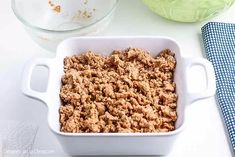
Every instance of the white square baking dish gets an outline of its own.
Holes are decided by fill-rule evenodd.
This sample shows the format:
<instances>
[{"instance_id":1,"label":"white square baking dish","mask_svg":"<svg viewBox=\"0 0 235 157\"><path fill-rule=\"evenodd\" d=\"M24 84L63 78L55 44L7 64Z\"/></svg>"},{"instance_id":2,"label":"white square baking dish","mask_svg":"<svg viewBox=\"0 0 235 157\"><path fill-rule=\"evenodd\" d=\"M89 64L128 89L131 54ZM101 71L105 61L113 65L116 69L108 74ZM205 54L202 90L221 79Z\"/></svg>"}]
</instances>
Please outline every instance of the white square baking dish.
<instances>
[{"instance_id":1,"label":"white square baking dish","mask_svg":"<svg viewBox=\"0 0 235 157\"><path fill-rule=\"evenodd\" d=\"M178 44L174 40L164 37L137 37L81 37L71 38L64 41L58 46L56 58L52 59L39 59L29 62L24 68L22 90L25 95L43 102L48 106L48 121L50 129L58 139L64 149L68 154L75 155L164 155L169 153L177 136L182 130L184 126L184 118L185 107L196 100L213 96L215 92L215 80L214 71L211 63L205 59L199 58L183 58ZM109 55L113 50L129 48L127 47L137 47L148 51L155 56L162 50L167 48L171 50L175 53L177 64L174 79L176 83L176 91L178 96L177 105L177 110L178 118L176 124L176 128L174 131L162 133L68 133L60 132L59 115L60 99L59 95L61 84L61 78L63 74L63 61L64 57L83 53L89 50L105 55ZM207 85L204 90L199 93L190 93L187 84L187 74L192 66L198 65L204 68L206 75L206 79ZM48 84L46 92L39 92L31 89L30 84L32 72L35 66L44 66L48 68L49 72Z\"/></svg>"}]
</instances>

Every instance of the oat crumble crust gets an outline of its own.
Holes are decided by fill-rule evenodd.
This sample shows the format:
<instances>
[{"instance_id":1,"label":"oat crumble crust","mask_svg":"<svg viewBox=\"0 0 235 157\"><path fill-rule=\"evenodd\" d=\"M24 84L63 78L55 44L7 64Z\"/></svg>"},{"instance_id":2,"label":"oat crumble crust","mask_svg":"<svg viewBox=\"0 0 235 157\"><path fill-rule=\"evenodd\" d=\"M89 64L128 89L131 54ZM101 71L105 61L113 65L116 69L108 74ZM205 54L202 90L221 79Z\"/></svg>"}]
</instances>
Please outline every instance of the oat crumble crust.
<instances>
[{"instance_id":1,"label":"oat crumble crust","mask_svg":"<svg viewBox=\"0 0 235 157\"><path fill-rule=\"evenodd\" d=\"M129 48L122 51L115 51L109 56L102 56L92 52L88 52L84 54L71 56L64 59L64 74L62 78L62 84L60 94L62 104L59 109L60 119L60 131L64 132L83 133L94 132L98 133L123 132L127 133L144 132L168 132L174 130L177 117L176 108L177 95L176 94L176 84L173 82L174 72L176 65L176 61L173 53L168 48L162 51L154 58L147 52L137 48Z\"/></svg>"}]
</instances>

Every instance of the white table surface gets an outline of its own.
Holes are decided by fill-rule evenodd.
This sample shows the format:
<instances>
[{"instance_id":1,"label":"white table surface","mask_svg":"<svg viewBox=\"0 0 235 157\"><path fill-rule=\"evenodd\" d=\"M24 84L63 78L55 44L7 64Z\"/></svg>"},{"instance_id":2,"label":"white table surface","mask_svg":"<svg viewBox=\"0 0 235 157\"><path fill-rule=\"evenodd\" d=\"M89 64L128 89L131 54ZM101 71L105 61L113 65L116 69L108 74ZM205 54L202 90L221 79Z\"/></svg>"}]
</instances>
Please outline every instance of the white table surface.
<instances>
[{"instance_id":1,"label":"white table surface","mask_svg":"<svg viewBox=\"0 0 235 157\"><path fill-rule=\"evenodd\" d=\"M23 120L30 120L37 124L39 128L35 141L34 147L35 153L30 156L34 157L47 156L70 156L64 153L59 143L49 130L47 123L47 108L41 103L23 96L20 91L21 73L23 65L26 61L33 57L53 57L54 53L49 52L41 48L30 39L20 22L15 17L11 10L10 4L10 0L3 0L0 6L0 57L0 80L1 84L0 95L0 119ZM183 56L190 57L201 57L204 55L201 40L200 29L207 21L187 24L174 22L163 19L150 11L138 0L121 0L117 9L116 14L112 22L105 31L98 35L153 35L168 36L174 38L181 45ZM199 101L188 106L186 110L186 127L174 144L174 148L168 156L171 157L185 157L189 156L194 157L206 157L210 156L217 157L229 157L233 155L230 149L221 117L214 97L208 99ZM220 15L209 21L235 22L235 5L228 10ZM198 90L203 88L202 84L201 69L195 68L192 74L192 88ZM43 74L38 74L38 79L43 79Z\"/></svg>"}]
</instances>

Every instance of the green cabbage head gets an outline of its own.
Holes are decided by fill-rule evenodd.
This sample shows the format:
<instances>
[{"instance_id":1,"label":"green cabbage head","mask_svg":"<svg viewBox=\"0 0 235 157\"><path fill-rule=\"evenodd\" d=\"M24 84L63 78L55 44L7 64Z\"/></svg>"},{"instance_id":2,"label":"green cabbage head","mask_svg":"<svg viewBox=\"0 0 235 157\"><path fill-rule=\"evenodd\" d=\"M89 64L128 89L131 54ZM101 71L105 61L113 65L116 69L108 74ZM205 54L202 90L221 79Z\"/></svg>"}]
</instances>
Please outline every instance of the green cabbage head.
<instances>
[{"instance_id":1,"label":"green cabbage head","mask_svg":"<svg viewBox=\"0 0 235 157\"><path fill-rule=\"evenodd\" d=\"M143 0L144 4L145 4L153 11L161 16L171 20L183 22L192 22L201 21L212 17L216 15L220 12L231 6L235 0Z\"/></svg>"}]
</instances>

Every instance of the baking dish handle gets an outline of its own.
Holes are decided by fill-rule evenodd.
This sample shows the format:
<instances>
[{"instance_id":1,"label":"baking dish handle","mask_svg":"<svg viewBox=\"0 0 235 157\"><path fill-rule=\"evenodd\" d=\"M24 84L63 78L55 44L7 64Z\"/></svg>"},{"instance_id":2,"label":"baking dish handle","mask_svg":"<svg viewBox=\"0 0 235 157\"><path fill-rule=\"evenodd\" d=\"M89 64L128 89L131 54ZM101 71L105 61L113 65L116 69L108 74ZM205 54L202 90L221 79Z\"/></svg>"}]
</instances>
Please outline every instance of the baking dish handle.
<instances>
[{"instance_id":1,"label":"baking dish handle","mask_svg":"<svg viewBox=\"0 0 235 157\"><path fill-rule=\"evenodd\" d=\"M48 95L46 93L48 92L40 92L32 89L31 86L31 79L33 71L36 66L42 66L48 68L49 72L48 77L48 81L50 77L50 67L51 59L36 59L31 61L26 64L23 72L22 85L22 91L25 95L34 99L40 100L41 101L45 103L47 102Z\"/></svg>"},{"instance_id":2,"label":"baking dish handle","mask_svg":"<svg viewBox=\"0 0 235 157\"><path fill-rule=\"evenodd\" d=\"M195 93L189 92L186 94L188 102L188 103L192 103L197 100L207 98L213 96L214 96L216 89L215 74L214 69L212 65L212 63L207 60L203 58L190 58L186 59L185 60L185 69L186 67L185 73L186 71L185 76L187 80L187 74L189 70L190 70L192 66L201 66L205 70L206 80L206 87L204 91L199 92ZM187 90L185 91L189 91L189 89L185 89ZM185 87L187 88L187 86Z\"/></svg>"}]
</instances>

